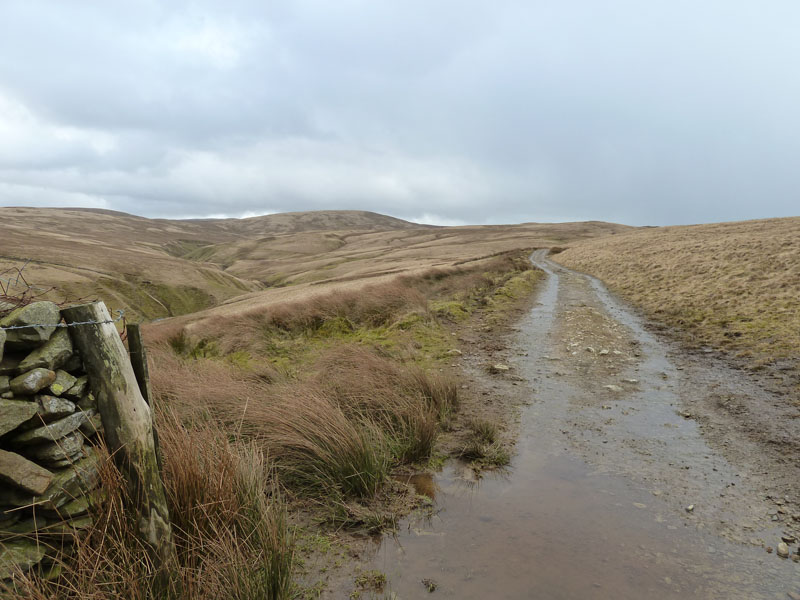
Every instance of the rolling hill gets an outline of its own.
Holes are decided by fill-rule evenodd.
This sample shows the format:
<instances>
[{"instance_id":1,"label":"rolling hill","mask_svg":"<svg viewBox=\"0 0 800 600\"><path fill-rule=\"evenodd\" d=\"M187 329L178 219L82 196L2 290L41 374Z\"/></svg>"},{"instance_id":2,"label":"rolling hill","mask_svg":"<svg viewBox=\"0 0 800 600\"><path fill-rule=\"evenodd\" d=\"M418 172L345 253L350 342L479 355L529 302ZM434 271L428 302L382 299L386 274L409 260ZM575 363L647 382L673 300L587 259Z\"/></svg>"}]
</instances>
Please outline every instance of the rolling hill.
<instances>
[{"instance_id":1,"label":"rolling hill","mask_svg":"<svg viewBox=\"0 0 800 600\"><path fill-rule=\"evenodd\" d=\"M151 219L106 210L82 209L16 208L0 208L0 269L25 266L25 278L43 291L54 288L44 296L56 299L101 298L114 308L124 308L133 319L150 319L190 313L218 306L227 311L273 302L274 298L294 297L313 285L314 290L392 276L434 266L444 266L516 248L562 245L578 240L626 232L629 227L601 222L461 227L432 227L364 211L326 211L277 214L243 219L207 219L177 220Z\"/></svg>"}]
</instances>

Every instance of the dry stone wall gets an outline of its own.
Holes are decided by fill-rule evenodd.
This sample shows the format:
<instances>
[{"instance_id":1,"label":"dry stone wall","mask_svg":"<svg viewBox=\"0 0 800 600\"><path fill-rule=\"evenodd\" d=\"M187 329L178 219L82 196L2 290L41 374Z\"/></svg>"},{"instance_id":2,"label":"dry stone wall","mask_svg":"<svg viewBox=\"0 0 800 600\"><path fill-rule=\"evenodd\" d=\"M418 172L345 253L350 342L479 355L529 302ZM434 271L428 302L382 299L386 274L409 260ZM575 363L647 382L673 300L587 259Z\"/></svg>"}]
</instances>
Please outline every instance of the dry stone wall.
<instances>
[{"instance_id":1,"label":"dry stone wall","mask_svg":"<svg viewBox=\"0 0 800 600\"><path fill-rule=\"evenodd\" d=\"M0 320L0 579L10 578L19 569L25 571L39 564L54 577L56 568L51 559L74 540L81 531L91 526L89 511L91 499L99 484L99 457L95 449L98 436L102 434L102 424L90 383L80 356L74 349L69 328L63 326L59 307L52 302L36 302L15 310Z\"/></svg>"}]
</instances>

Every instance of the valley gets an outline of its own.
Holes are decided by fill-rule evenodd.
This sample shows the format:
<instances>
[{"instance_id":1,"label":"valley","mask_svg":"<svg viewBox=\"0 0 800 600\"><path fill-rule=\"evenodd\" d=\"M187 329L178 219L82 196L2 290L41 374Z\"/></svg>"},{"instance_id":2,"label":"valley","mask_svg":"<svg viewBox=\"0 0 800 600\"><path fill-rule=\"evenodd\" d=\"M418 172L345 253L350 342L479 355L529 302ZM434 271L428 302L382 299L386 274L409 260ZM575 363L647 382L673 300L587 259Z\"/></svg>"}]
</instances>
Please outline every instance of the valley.
<instances>
[{"instance_id":1,"label":"valley","mask_svg":"<svg viewBox=\"0 0 800 600\"><path fill-rule=\"evenodd\" d=\"M414 598L430 593L453 598L587 597L606 598L778 598L800 593L800 470L797 328L799 288L796 219L685 227L636 228L600 222L453 227L424 226L365 212L290 213L245 219L163 221L104 211L0 208L2 269L7 282L20 267L27 283L7 284L7 302L22 291L59 302L95 297L144 325L164 464L163 473L182 557L181 580L197 598L214 597L233 586L243 598L268 585L274 598ZM100 538L97 555L130 555L131 564L100 560L89 572L65 562L66 583L41 582L32 571L20 597L45 597L55 589L92 589L99 571L127 595L147 594L122 572L140 569L130 540ZM258 521L271 533L255 542L240 532L255 517L233 495L256 488ZM257 556L280 558L266 579ZM101 520L115 517L113 505L101 505Z\"/></svg>"}]
</instances>

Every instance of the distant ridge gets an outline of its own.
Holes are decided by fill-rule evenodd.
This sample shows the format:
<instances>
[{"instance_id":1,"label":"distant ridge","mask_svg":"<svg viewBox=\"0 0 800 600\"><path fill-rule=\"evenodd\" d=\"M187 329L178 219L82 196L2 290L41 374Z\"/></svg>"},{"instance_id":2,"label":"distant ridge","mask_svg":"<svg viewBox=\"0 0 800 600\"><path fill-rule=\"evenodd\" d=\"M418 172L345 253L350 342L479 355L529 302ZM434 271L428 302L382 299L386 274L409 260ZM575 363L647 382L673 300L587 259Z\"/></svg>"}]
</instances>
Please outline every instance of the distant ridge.
<instances>
[{"instance_id":1,"label":"distant ridge","mask_svg":"<svg viewBox=\"0 0 800 600\"><path fill-rule=\"evenodd\" d=\"M285 234L315 231L334 231L351 230L374 231L391 231L401 229L431 228L435 226L417 224L393 217L369 211L347 210L328 210L324 211L315 211L280 213L241 219L194 219L189 222L212 223L228 231L246 235Z\"/></svg>"},{"instance_id":2,"label":"distant ridge","mask_svg":"<svg viewBox=\"0 0 800 600\"><path fill-rule=\"evenodd\" d=\"M23 217L29 219L46 218L75 212L106 217L115 217L126 220L148 221L155 225L190 226L186 229L194 230L199 226L206 231L215 231L238 235L253 235L297 233L315 231L359 230L366 231L391 231L401 229L433 228L437 226L418 224L375 212L358 210L329 210L277 213L247 218L206 218L176 219L150 218L120 211L98 208L71 207L59 208L9 207L0 207L0 217Z\"/></svg>"}]
</instances>

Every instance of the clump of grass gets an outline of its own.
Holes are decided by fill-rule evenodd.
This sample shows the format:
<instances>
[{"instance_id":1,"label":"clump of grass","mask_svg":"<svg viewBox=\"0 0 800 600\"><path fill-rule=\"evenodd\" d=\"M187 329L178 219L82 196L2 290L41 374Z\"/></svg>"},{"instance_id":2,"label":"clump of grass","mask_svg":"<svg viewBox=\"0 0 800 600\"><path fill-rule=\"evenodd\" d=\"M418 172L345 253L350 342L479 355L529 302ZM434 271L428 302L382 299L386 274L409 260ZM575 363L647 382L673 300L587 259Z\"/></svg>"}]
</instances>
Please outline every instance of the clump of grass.
<instances>
[{"instance_id":1,"label":"clump of grass","mask_svg":"<svg viewBox=\"0 0 800 600\"><path fill-rule=\"evenodd\" d=\"M133 521L121 475L105 452L100 475L103 492L90 510L94 525L83 536L75 538L70 552L59 556L55 563L63 568L61 578L46 582L35 570L18 578L13 586L2 590L5 598L42 600L53 597L86 600L96 598L185 598L190 600L262 598L281 600L289 597L294 556L293 534L287 523L285 506L277 492L273 469L261 450L251 444L235 443L220 429L207 422L194 431L184 426L170 413L159 418L159 430L164 468L163 474L178 554L178 564L172 588L153 588L155 571Z\"/></svg>"},{"instance_id":2,"label":"clump of grass","mask_svg":"<svg viewBox=\"0 0 800 600\"><path fill-rule=\"evenodd\" d=\"M474 418L469 421L467 425L468 428L471 433L471 437L480 443L486 444L490 444L496 441L498 436L498 427L495 422L484 419Z\"/></svg>"},{"instance_id":3,"label":"clump of grass","mask_svg":"<svg viewBox=\"0 0 800 600\"><path fill-rule=\"evenodd\" d=\"M458 387L450 378L432 375L415 365L405 365L362 346L352 344L339 347L319 361L318 384L349 414L366 415L381 428L390 444L396 462L416 462L426 460L430 455L436 440L439 419L454 411L458 404Z\"/></svg>"},{"instance_id":4,"label":"clump of grass","mask_svg":"<svg viewBox=\"0 0 800 600\"><path fill-rule=\"evenodd\" d=\"M375 593L382 593L387 583L386 575L382 572L377 570L368 570L360 573L355 579L356 588L349 596L351 600L359 600L362 596L363 592L367 591Z\"/></svg>"},{"instance_id":5,"label":"clump of grass","mask_svg":"<svg viewBox=\"0 0 800 600\"><path fill-rule=\"evenodd\" d=\"M261 408L259 415L268 424L258 436L271 451L287 484L305 493L339 493L346 497L364 498L373 496L387 478L390 465L389 449L382 433L368 418L349 418L342 409L329 399L312 391L305 391L286 404L277 404Z\"/></svg>"},{"instance_id":6,"label":"clump of grass","mask_svg":"<svg viewBox=\"0 0 800 600\"><path fill-rule=\"evenodd\" d=\"M270 469L261 450L252 444L240 448L233 489L240 507L233 527L224 527L218 532L217 543L211 546L210 554L216 558L211 562L216 578L227 592L227 597L242 600L255 598L276 599L289 598L292 585L292 570L294 559L294 536L288 527L286 509L278 497L266 495L264 485L269 486Z\"/></svg>"},{"instance_id":7,"label":"clump of grass","mask_svg":"<svg viewBox=\"0 0 800 600\"><path fill-rule=\"evenodd\" d=\"M481 466L494 467L503 467L510 463L511 457L508 450L499 439L499 432L497 424L491 421L483 419L471 419L467 424L468 434L459 454L462 459L475 462Z\"/></svg>"},{"instance_id":8,"label":"clump of grass","mask_svg":"<svg viewBox=\"0 0 800 600\"><path fill-rule=\"evenodd\" d=\"M387 531L396 531L399 518L397 513L393 511L391 506L385 506L380 503L374 506L351 501L337 501L329 506L323 519L326 523L338 527L346 527L350 529L357 529L368 534L377 534Z\"/></svg>"}]
</instances>

